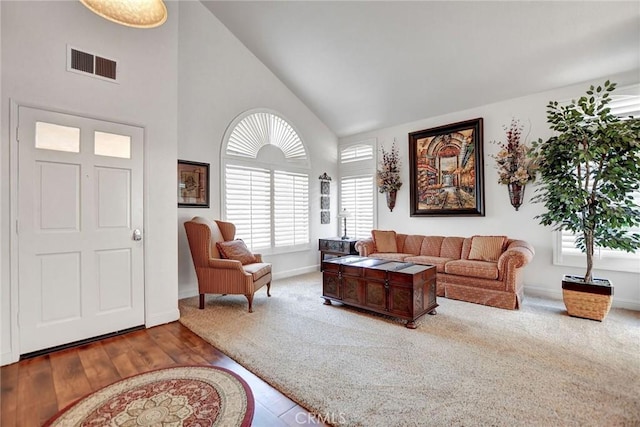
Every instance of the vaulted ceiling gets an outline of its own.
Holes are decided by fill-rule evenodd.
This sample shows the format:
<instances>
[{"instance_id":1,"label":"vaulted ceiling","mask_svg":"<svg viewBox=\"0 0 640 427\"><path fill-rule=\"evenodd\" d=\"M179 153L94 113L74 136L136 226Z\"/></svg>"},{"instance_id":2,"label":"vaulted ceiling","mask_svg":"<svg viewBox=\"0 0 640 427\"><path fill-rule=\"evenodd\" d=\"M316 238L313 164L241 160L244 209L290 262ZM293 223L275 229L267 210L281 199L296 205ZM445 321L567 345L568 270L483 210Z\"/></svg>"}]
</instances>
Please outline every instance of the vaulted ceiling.
<instances>
[{"instance_id":1,"label":"vaulted ceiling","mask_svg":"<svg viewBox=\"0 0 640 427\"><path fill-rule=\"evenodd\" d=\"M412 2L390 1L353 2L349 1L201 1L204 5L251 51L339 136L344 136L421 119L590 80L603 78L622 73L636 73L640 81L640 3L636 1L422 1Z\"/></svg>"}]
</instances>

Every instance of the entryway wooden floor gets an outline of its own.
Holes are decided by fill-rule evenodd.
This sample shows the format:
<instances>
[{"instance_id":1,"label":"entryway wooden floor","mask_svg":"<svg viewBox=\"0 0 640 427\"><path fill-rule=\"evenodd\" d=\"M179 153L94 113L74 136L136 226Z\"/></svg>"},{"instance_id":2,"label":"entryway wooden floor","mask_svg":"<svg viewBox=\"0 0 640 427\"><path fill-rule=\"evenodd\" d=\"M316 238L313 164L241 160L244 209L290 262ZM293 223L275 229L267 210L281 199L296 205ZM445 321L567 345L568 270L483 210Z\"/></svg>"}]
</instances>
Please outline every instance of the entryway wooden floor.
<instances>
[{"instance_id":1,"label":"entryway wooden floor","mask_svg":"<svg viewBox=\"0 0 640 427\"><path fill-rule=\"evenodd\" d=\"M187 364L207 364L224 367L239 374L251 387L255 400L255 412L252 426L260 427L296 426L307 425L323 425L307 411L177 322L132 332L78 347L56 352L15 363L1 368L1 403L0 427L33 427L40 426L58 411L79 398L123 378L154 369Z\"/></svg>"}]
</instances>

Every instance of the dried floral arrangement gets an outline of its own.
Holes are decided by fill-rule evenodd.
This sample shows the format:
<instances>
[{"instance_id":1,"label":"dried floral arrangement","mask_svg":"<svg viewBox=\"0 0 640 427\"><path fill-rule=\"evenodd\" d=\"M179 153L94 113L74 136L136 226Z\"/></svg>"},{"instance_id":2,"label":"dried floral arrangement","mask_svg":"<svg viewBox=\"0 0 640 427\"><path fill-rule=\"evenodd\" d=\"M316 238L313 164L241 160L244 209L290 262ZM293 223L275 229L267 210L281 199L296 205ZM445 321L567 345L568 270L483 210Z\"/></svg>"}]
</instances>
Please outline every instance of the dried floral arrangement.
<instances>
[{"instance_id":1,"label":"dried floral arrangement","mask_svg":"<svg viewBox=\"0 0 640 427\"><path fill-rule=\"evenodd\" d=\"M503 126L506 132L506 143L492 141L500 146L500 151L495 155L490 156L496 160L496 166L499 176L498 183L506 185L512 183L517 183L523 185L535 180L536 176L537 163L531 148L521 141L523 127L518 119L513 118L509 127Z\"/></svg>"},{"instance_id":2,"label":"dried floral arrangement","mask_svg":"<svg viewBox=\"0 0 640 427\"><path fill-rule=\"evenodd\" d=\"M400 161L398 149L394 141L390 151L385 151L384 147L381 147L381 158L379 163L379 167L377 171L377 185L380 193L383 193L393 191L397 191L402 185L400 178Z\"/></svg>"}]
</instances>

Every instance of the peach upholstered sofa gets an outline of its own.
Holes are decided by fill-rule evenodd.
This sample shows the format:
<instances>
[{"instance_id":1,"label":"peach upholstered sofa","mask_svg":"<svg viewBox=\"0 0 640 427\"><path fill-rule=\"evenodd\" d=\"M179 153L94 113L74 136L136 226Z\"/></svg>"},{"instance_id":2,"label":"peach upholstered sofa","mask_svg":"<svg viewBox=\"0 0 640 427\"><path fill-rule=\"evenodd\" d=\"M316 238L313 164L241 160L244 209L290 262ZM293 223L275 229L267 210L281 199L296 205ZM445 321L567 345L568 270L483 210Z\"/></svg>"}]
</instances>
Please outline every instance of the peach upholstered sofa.
<instances>
[{"instance_id":1,"label":"peach upholstered sofa","mask_svg":"<svg viewBox=\"0 0 640 427\"><path fill-rule=\"evenodd\" d=\"M430 264L436 266L436 290L438 296L467 301L507 309L516 309L520 307L523 295L523 284L522 275L523 269L533 258L535 252L533 247L525 241L510 239L506 236L487 236L455 237L415 235L400 234L393 231L373 230L371 238L358 241L355 246L361 256L372 257L419 264Z\"/></svg>"}]
</instances>

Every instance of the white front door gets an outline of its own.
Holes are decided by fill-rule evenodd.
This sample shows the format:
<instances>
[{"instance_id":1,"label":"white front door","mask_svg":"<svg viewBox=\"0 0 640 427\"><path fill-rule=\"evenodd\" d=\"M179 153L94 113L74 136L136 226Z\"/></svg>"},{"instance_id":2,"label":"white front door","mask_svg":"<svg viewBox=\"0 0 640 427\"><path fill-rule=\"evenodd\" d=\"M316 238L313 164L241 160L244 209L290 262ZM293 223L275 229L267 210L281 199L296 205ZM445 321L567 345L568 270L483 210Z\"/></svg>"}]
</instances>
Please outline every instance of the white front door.
<instances>
[{"instance_id":1,"label":"white front door","mask_svg":"<svg viewBox=\"0 0 640 427\"><path fill-rule=\"evenodd\" d=\"M18 252L19 319L20 353L24 354L144 324L143 205L143 129L136 127L20 106L18 110Z\"/></svg>"}]
</instances>

